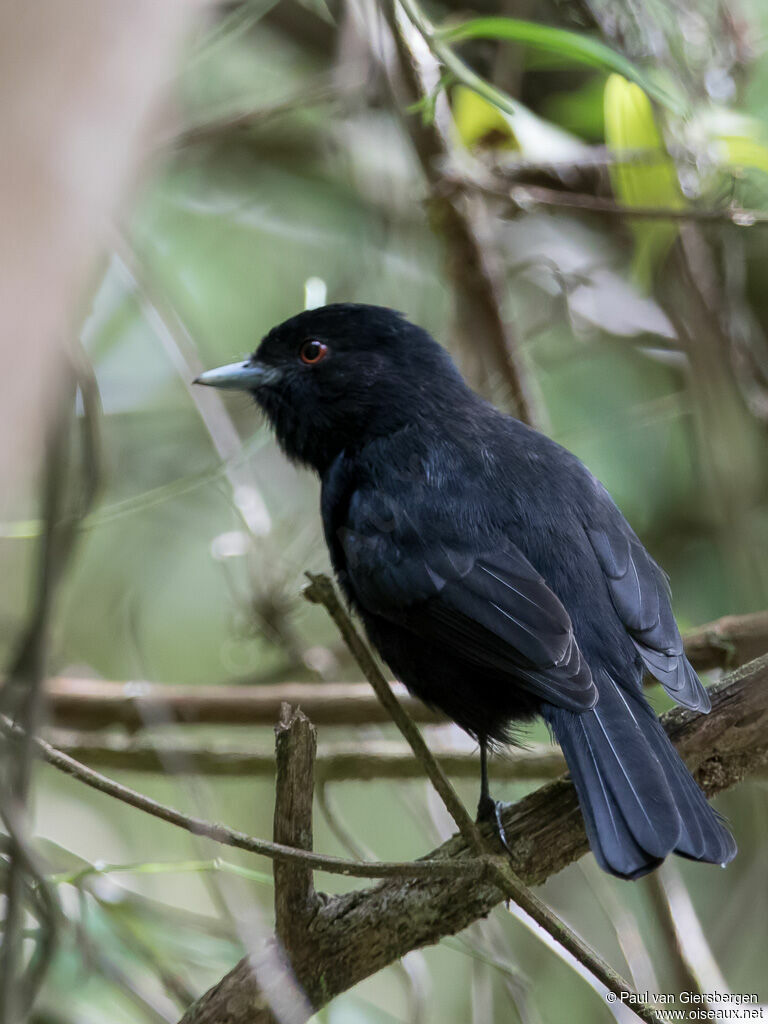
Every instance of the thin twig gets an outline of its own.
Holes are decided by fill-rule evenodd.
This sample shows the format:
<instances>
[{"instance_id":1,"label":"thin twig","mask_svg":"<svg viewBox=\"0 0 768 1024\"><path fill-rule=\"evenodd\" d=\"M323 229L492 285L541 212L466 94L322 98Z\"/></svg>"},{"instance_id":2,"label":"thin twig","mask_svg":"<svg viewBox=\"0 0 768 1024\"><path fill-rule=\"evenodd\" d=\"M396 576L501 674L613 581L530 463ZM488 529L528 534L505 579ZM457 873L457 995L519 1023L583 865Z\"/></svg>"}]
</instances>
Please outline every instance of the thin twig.
<instances>
[{"instance_id":1,"label":"thin twig","mask_svg":"<svg viewBox=\"0 0 768 1024\"><path fill-rule=\"evenodd\" d=\"M678 992L690 992L701 996L703 993L698 979L692 971L685 957L669 902L662 881L661 873L666 865L662 865L644 880L643 886L649 897L650 904L662 934L666 952L664 956Z\"/></svg>"},{"instance_id":2,"label":"thin twig","mask_svg":"<svg viewBox=\"0 0 768 1024\"><path fill-rule=\"evenodd\" d=\"M692 902L684 881L676 866L666 862L656 874L667 906L679 954L685 965L686 988L696 992L726 994L729 990Z\"/></svg>"},{"instance_id":3,"label":"thin twig","mask_svg":"<svg viewBox=\"0 0 768 1024\"><path fill-rule=\"evenodd\" d=\"M596 901L596 905L602 910L614 933L619 948L629 969L629 973L635 988L644 991L661 991L650 954L632 910L625 903L609 876L599 868L594 860L584 859L578 863L585 881Z\"/></svg>"},{"instance_id":4,"label":"thin twig","mask_svg":"<svg viewBox=\"0 0 768 1024\"><path fill-rule=\"evenodd\" d=\"M142 1012L146 1020L154 1024L172 1024L175 1012L170 996L162 1003L154 991L148 991L142 980L136 977L136 970L129 972L113 957L105 951L105 943L93 939L81 923L75 923L74 930L77 943L84 963L89 973L98 972Z\"/></svg>"},{"instance_id":5,"label":"thin twig","mask_svg":"<svg viewBox=\"0 0 768 1024\"><path fill-rule=\"evenodd\" d=\"M328 873L358 877L379 878L398 876L415 878L428 877L433 873L450 877L466 873L477 876L487 869L482 859L467 860L462 863L421 861L409 862L382 862L374 864L362 864L340 858L306 852L254 837L222 825L184 814L158 802L91 769L58 750L41 738L33 738L33 745L48 764L101 792L193 834L204 836L222 844L238 848L273 859L289 859ZM7 736L18 736L21 731L4 716L0 715L0 731Z\"/></svg>"},{"instance_id":6,"label":"thin twig","mask_svg":"<svg viewBox=\"0 0 768 1024\"><path fill-rule=\"evenodd\" d=\"M329 792L329 788L324 782L320 782L317 787L317 801L322 815L331 832L354 860L362 861L375 859L367 847L362 844L342 820L340 814L332 802Z\"/></svg>"},{"instance_id":7,"label":"thin twig","mask_svg":"<svg viewBox=\"0 0 768 1024\"><path fill-rule=\"evenodd\" d=\"M241 459L244 446L234 422L223 400L213 389L194 388L193 381L205 368L200 360L194 340L174 308L167 302L152 294L143 263L126 236L119 235L115 240L115 265L140 304L145 317L154 330L166 353L182 380L222 462L225 474L232 490L232 503L248 533L255 539L265 536L271 530L271 519L251 466Z\"/></svg>"},{"instance_id":8,"label":"thin twig","mask_svg":"<svg viewBox=\"0 0 768 1024\"><path fill-rule=\"evenodd\" d=\"M470 181L470 186L510 200L517 210L526 211L537 206L566 209L617 218L729 224L741 227L762 226L768 224L768 212L737 207L728 207L720 209L689 207L679 209L666 207L638 206L631 207L618 203L612 199L531 185L518 185L505 189L498 189L479 182L472 186Z\"/></svg>"},{"instance_id":9,"label":"thin twig","mask_svg":"<svg viewBox=\"0 0 768 1024\"><path fill-rule=\"evenodd\" d=\"M81 523L96 497L100 472L98 430L100 403L93 373L83 357L77 367L64 366L64 384L55 414L49 425L44 470L42 532L37 569L37 579L31 611L20 638L0 694L0 708L13 716L22 729L5 739L2 762L3 776L0 816L12 841L5 890L6 903L2 951L0 955L0 1020L5 1024L26 1014L25 1003L31 1005L52 953L57 916L55 900L40 877L28 846L27 808L34 755L34 737L40 726L51 620L56 594L75 547ZM41 905L50 911L41 922L42 938L26 972L19 972L21 950L20 933L23 910L25 871L41 884ZM69 487L70 450L75 390L81 391L84 413L80 421L81 469L74 488Z\"/></svg>"},{"instance_id":10,"label":"thin twig","mask_svg":"<svg viewBox=\"0 0 768 1024\"><path fill-rule=\"evenodd\" d=\"M123 919L122 915L107 912L107 918L111 929L123 946L134 956L144 963L157 978L164 990L167 997L173 1000L181 1008L187 1006L194 997L184 979L158 957L158 951L148 942L143 937L140 929ZM106 901L101 902L103 908Z\"/></svg>"}]
</instances>

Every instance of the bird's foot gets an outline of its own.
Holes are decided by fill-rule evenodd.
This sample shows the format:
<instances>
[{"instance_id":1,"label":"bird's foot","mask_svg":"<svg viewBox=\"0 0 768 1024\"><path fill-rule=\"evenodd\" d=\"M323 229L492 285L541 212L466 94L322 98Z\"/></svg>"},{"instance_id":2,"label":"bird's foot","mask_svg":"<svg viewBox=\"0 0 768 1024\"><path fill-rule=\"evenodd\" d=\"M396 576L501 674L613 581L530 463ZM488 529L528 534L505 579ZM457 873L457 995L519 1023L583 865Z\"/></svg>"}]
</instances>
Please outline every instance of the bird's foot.
<instances>
[{"instance_id":1,"label":"bird's foot","mask_svg":"<svg viewBox=\"0 0 768 1024\"><path fill-rule=\"evenodd\" d=\"M512 856L512 851L507 839L501 816L502 803L494 800L489 796L482 796L478 804L477 813L477 822L480 823L490 821L495 823L499 840L508 853Z\"/></svg>"}]
</instances>

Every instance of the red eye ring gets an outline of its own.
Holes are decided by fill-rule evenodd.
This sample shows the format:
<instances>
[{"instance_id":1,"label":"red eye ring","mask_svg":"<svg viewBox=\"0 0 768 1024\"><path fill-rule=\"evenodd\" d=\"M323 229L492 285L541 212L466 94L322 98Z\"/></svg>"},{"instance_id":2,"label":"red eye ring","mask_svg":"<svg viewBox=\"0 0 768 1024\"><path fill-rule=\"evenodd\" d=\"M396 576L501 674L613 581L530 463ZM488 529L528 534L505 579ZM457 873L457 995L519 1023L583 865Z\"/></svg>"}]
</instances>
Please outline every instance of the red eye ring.
<instances>
[{"instance_id":1,"label":"red eye ring","mask_svg":"<svg viewBox=\"0 0 768 1024\"><path fill-rule=\"evenodd\" d=\"M299 355L302 362L308 365L313 365L318 363L327 356L329 352L329 348L326 344L315 339L309 339L302 344Z\"/></svg>"}]
</instances>

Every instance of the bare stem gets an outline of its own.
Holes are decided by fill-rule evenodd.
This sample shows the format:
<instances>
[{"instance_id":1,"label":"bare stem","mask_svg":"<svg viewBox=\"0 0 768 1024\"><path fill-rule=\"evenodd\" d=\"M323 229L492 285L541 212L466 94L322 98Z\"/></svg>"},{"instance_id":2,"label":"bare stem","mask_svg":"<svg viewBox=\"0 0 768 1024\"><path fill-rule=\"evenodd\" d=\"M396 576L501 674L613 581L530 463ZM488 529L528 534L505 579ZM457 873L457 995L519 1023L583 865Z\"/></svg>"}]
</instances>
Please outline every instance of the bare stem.
<instances>
[{"instance_id":1,"label":"bare stem","mask_svg":"<svg viewBox=\"0 0 768 1024\"><path fill-rule=\"evenodd\" d=\"M409 134L429 189L429 205L432 225L444 241L448 274L452 282L457 326L468 359L480 354L481 374L473 367L471 374L480 390L487 389L489 375L495 375L505 385L517 416L526 423L535 424L540 418L533 384L515 333L503 314L504 269L489 231L488 214L481 196L453 194L444 188L442 167L453 162L452 127L445 97L437 96L435 115L428 123L417 113L403 116L404 125ZM398 113L429 101L440 74L439 65L426 48L417 45L419 33L432 44L429 26L414 3L407 3L407 19L398 17L398 4L394 1L383 6L398 56L399 72L392 82ZM467 75L477 78L446 45L437 54L438 42L432 48L445 67L455 73L460 66ZM491 90L498 101L503 102L505 96L478 78L475 88Z\"/></svg>"}]
</instances>

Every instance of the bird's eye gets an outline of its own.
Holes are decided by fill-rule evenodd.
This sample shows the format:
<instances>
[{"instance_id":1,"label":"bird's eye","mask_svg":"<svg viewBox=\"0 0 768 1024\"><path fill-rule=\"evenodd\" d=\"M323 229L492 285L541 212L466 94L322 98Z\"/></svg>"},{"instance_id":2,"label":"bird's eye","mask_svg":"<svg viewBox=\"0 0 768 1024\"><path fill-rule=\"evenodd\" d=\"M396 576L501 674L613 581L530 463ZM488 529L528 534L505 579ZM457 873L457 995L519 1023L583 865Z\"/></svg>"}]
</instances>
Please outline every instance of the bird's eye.
<instances>
[{"instance_id":1,"label":"bird's eye","mask_svg":"<svg viewBox=\"0 0 768 1024\"><path fill-rule=\"evenodd\" d=\"M302 362L308 365L313 365L321 361L329 353L329 347L325 344L315 339L310 339L303 343L300 350L300 357Z\"/></svg>"}]
</instances>

